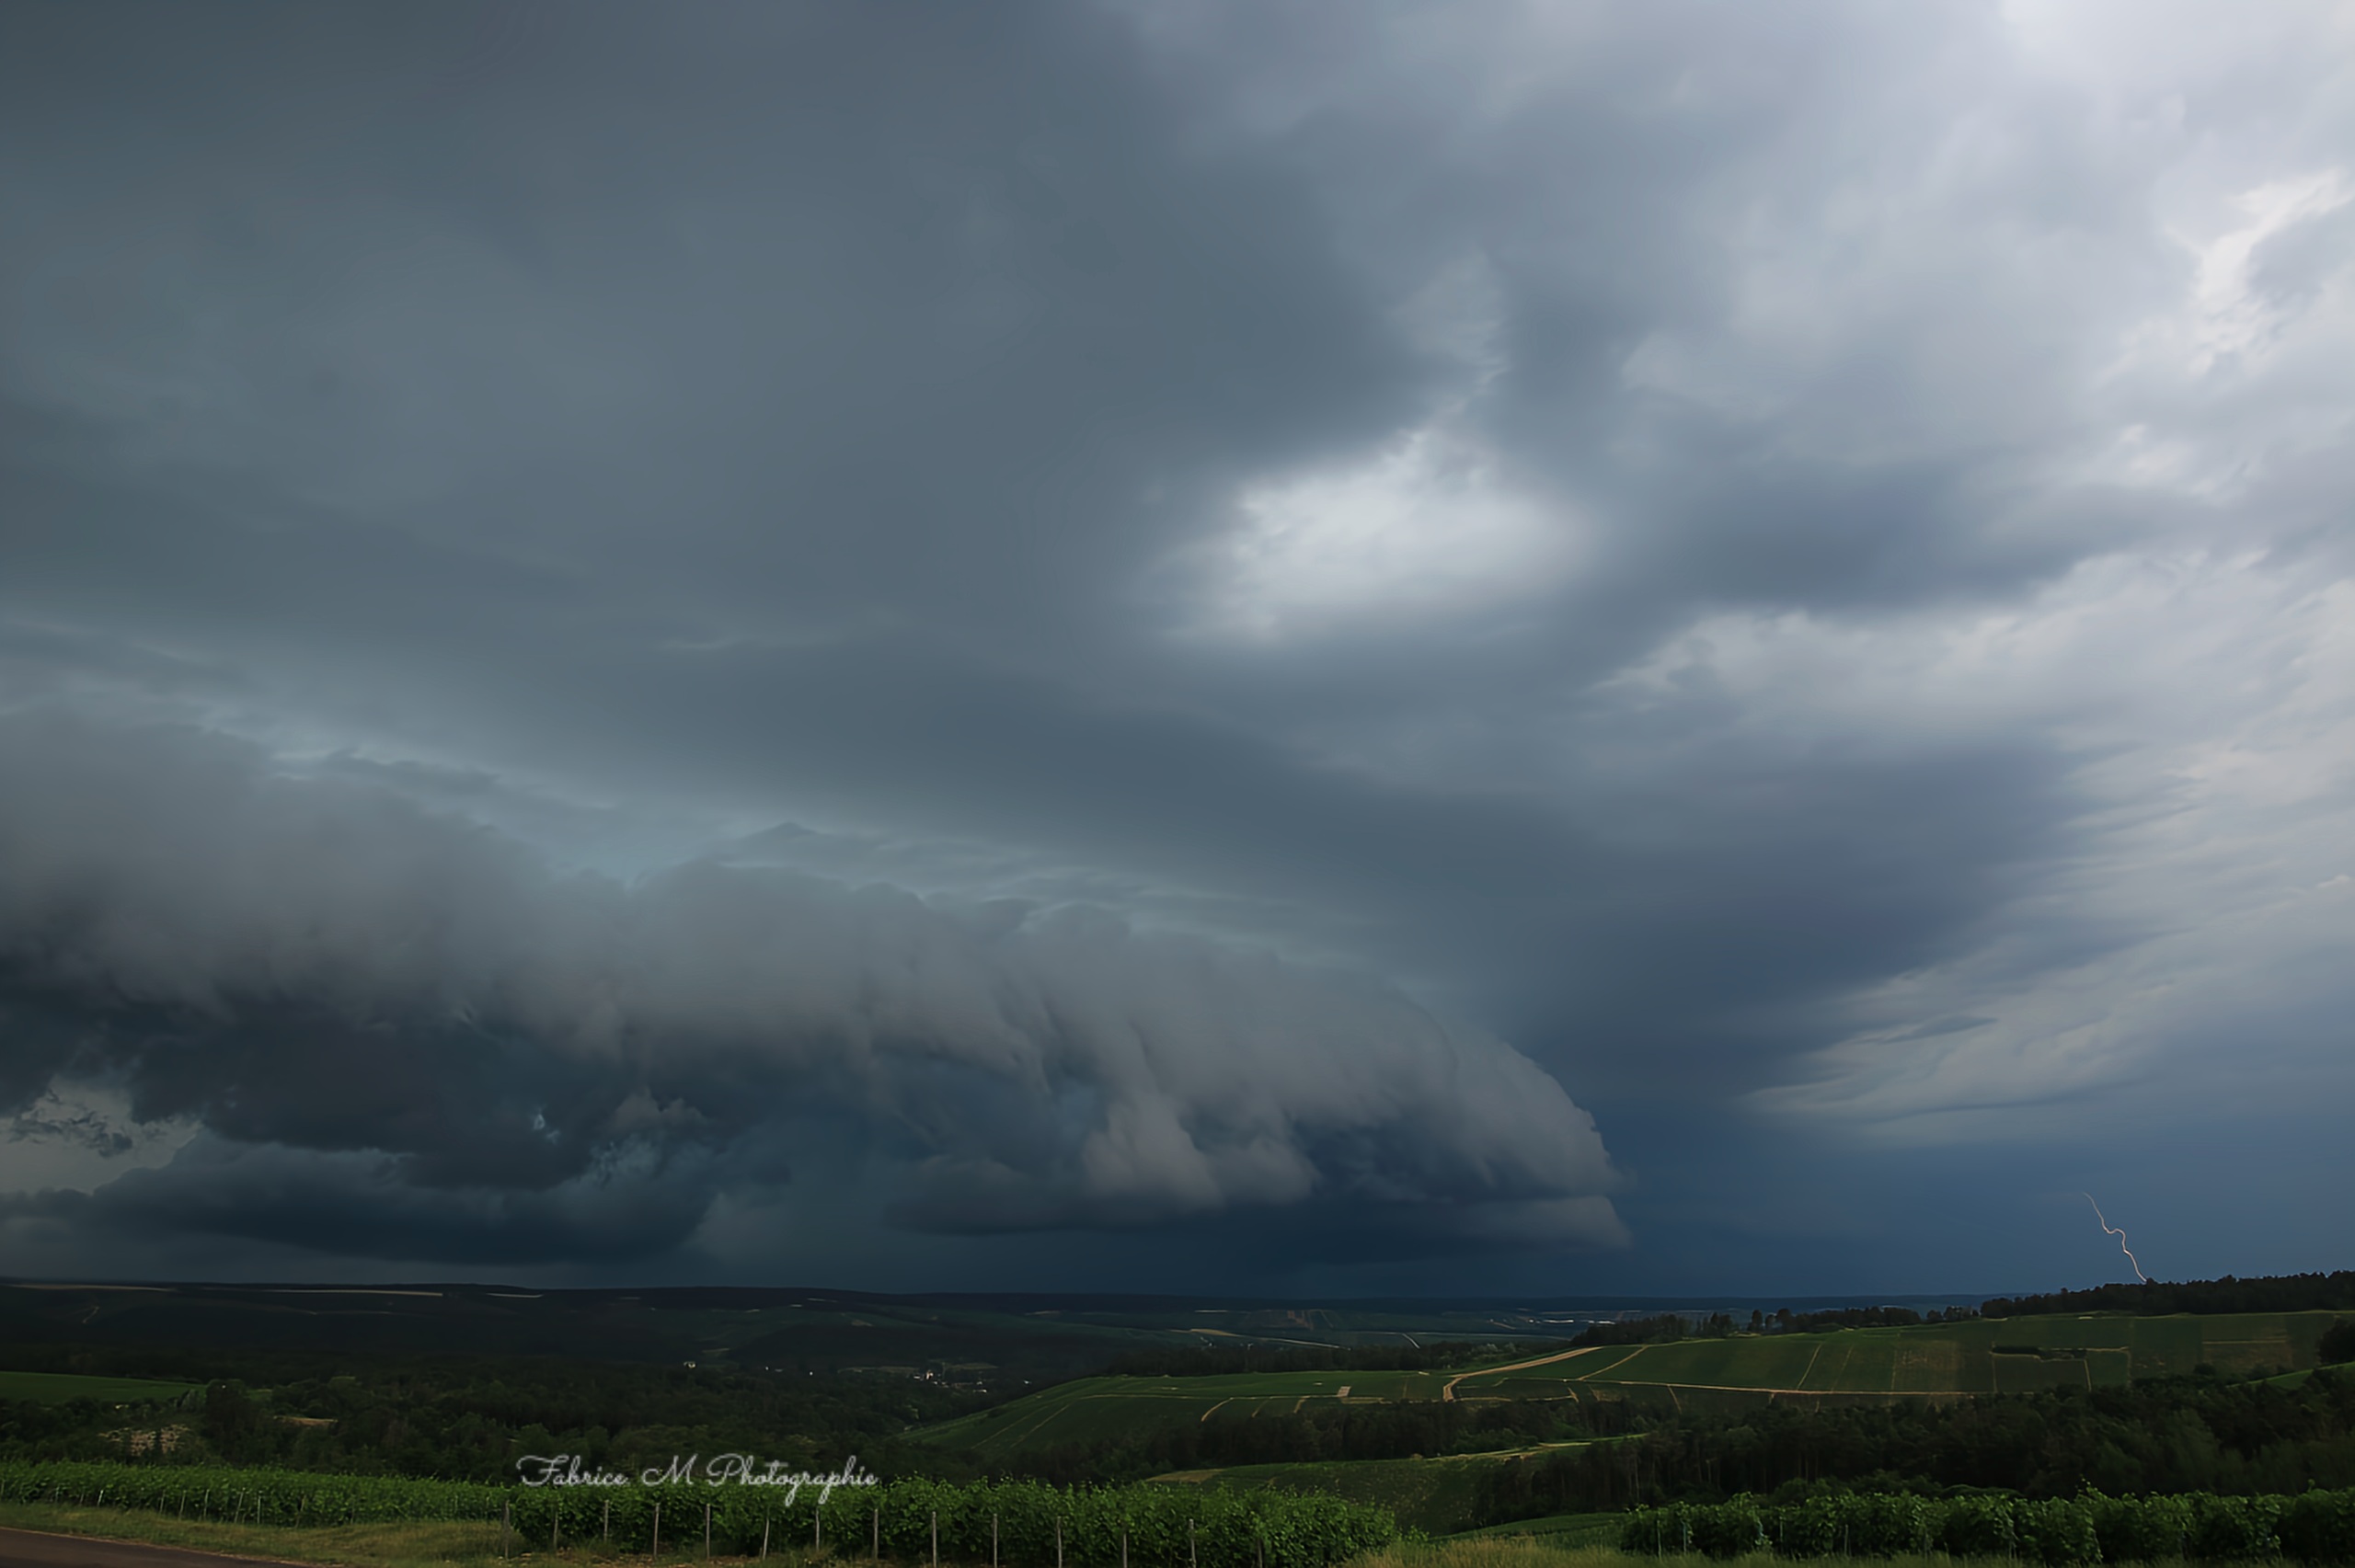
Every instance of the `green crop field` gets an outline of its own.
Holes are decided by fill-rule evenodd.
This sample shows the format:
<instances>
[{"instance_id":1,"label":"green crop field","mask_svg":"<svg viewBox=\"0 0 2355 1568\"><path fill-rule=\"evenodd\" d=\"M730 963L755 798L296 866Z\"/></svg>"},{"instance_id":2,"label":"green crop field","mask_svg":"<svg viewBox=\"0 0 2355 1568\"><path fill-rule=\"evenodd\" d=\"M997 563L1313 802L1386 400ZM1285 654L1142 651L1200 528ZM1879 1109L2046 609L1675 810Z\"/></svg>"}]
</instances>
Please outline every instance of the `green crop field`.
<instances>
[{"instance_id":1,"label":"green crop field","mask_svg":"<svg viewBox=\"0 0 2355 1568\"><path fill-rule=\"evenodd\" d=\"M84 1399L109 1404L120 1404L176 1400L197 1391L198 1385L185 1382L55 1373L0 1370L0 1400L52 1404Z\"/></svg>"},{"instance_id":2,"label":"green crop field","mask_svg":"<svg viewBox=\"0 0 2355 1568\"><path fill-rule=\"evenodd\" d=\"M1390 1508L1403 1527L1438 1535L1463 1531L1479 1516L1485 1468L1532 1450L1517 1449L1495 1453L1442 1457L1252 1465L1177 1472L1158 1478L1158 1483L1232 1490L1271 1489L1301 1493L1319 1493ZM1548 1448L1579 1445L1549 1445Z\"/></svg>"},{"instance_id":3,"label":"green crop field","mask_svg":"<svg viewBox=\"0 0 2355 1568\"><path fill-rule=\"evenodd\" d=\"M1172 1379L1099 1377L1061 1384L1016 1402L929 1428L924 1437L935 1446L969 1450L982 1458L1070 1442L1086 1442L1172 1423L1289 1413L1315 1402L1359 1403L1440 1399L1449 1375L1437 1372L1319 1371Z\"/></svg>"},{"instance_id":4,"label":"green crop field","mask_svg":"<svg viewBox=\"0 0 2355 1568\"><path fill-rule=\"evenodd\" d=\"M1684 1407L1805 1399L1853 1403L1857 1398L1935 1397L2124 1384L2136 1379L2188 1374L2203 1364L2228 1374L2313 1367L2320 1335L2338 1314L2310 1312L2134 1318L2116 1315L2044 1316L1779 1336L1755 1336L1590 1349L1540 1365L1466 1375L1453 1388L1456 1399L1628 1398Z\"/></svg>"},{"instance_id":5,"label":"green crop field","mask_svg":"<svg viewBox=\"0 0 2355 1568\"><path fill-rule=\"evenodd\" d=\"M1559 1514L1487 1526L1455 1533L1453 1539L1459 1540L1517 1537L1543 1538L1546 1545L1561 1549L1615 1545L1626 1516L1622 1512Z\"/></svg>"},{"instance_id":6,"label":"green crop field","mask_svg":"<svg viewBox=\"0 0 2355 1568\"><path fill-rule=\"evenodd\" d=\"M1092 1378L1059 1385L1013 1402L929 1428L924 1440L939 1447L968 1451L983 1459L1068 1443L1095 1441L1183 1422L1288 1413L1311 1402L1377 1402L1439 1399L1447 1379L1444 1373L1332 1371L1276 1373L1177 1379Z\"/></svg>"},{"instance_id":7,"label":"green crop field","mask_svg":"<svg viewBox=\"0 0 2355 1568\"><path fill-rule=\"evenodd\" d=\"M2309 1312L2135 1318L2120 1315L2042 1316L1783 1335L1745 1335L1522 1356L1460 1372L1315 1372L1168 1379L1094 1378L1060 1385L1004 1406L930 1428L923 1440L989 1459L1064 1444L1099 1441L1180 1424L1284 1414L1324 1402L1555 1400L1625 1400L1660 1409L1730 1413L1769 1402L1845 1404L2124 1384L2137 1379L2187 1375L2204 1364L2228 1375L2308 1368L2315 1365L2318 1338L2338 1314Z\"/></svg>"}]
</instances>

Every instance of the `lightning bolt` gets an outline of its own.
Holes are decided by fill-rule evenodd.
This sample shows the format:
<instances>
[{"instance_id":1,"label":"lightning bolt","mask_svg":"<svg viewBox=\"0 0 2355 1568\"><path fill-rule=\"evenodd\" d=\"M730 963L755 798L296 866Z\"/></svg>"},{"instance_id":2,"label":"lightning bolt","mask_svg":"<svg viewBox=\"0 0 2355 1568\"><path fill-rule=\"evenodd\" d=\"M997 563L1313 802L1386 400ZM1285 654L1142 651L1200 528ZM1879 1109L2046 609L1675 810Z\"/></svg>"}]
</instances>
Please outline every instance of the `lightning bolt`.
<instances>
[{"instance_id":1,"label":"lightning bolt","mask_svg":"<svg viewBox=\"0 0 2355 1568\"><path fill-rule=\"evenodd\" d=\"M2128 1259L2142 1283L2149 1283L2148 1276L2142 1271L2132 1251L2126 1245L2126 1232L2121 1229L2108 1226L2097 1202L2088 1192L2080 1194L2086 1196L2096 1214L2097 1220L2106 1233L2115 1236L2119 1239L2121 1252Z\"/></svg>"}]
</instances>

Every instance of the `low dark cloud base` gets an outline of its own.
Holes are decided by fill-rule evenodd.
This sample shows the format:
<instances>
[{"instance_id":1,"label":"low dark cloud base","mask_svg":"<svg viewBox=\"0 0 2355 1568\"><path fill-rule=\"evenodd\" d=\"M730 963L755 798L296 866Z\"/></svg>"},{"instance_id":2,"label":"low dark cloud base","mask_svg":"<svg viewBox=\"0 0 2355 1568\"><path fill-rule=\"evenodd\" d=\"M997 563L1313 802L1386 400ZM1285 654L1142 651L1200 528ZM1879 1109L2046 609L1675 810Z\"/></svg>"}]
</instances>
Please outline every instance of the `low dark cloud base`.
<instances>
[{"instance_id":1,"label":"low dark cloud base","mask_svg":"<svg viewBox=\"0 0 2355 1568\"><path fill-rule=\"evenodd\" d=\"M634 884L553 874L509 841L361 785L277 776L253 747L190 730L123 730L38 714L0 720L0 990L11 1023L0 1048L16 1112L63 1084L119 1093L132 1122L201 1128L165 1169L131 1172L95 1191L23 1200L23 1212L156 1231L209 1232L373 1257L531 1263L650 1255L685 1245L715 1201L791 1183L797 1127L823 1116L855 1125L897 1193L885 1205L901 1225L960 1233L1150 1224L1236 1209L1313 1202L1396 1213L1408 1234L1439 1205L1487 1244L1612 1242L1621 1235L1606 1195L1616 1180L1591 1119L1529 1060L1478 1032L1449 1028L1382 985L1136 931L1100 912L997 903L961 910L772 870L694 863Z\"/></svg>"}]
</instances>

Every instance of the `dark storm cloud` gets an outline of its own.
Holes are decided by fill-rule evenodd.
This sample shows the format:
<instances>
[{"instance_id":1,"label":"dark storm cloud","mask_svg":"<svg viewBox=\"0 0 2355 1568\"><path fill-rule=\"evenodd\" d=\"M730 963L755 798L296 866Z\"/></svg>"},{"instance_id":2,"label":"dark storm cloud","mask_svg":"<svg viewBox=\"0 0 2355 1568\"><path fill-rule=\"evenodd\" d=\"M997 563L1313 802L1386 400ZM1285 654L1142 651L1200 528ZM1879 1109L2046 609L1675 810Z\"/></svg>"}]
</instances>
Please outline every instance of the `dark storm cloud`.
<instances>
[{"instance_id":1,"label":"dark storm cloud","mask_svg":"<svg viewBox=\"0 0 2355 1568\"><path fill-rule=\"evenodd\" d=\"M270 777L253 749L188 732L95 730L73 719L15 717L0 755L0 943L17 1109L60 1079L119 1090L136 1122L187 1121L209 1134L163 1170L127 1174L90 1202L58 1196L33 1210L317 1245L339 1207L353 1213L344 1249L379 1256L536 1262L580 1253L570 1238L606 1225L605 1249L632 1253L683 1242L722 1187L790 1179L792 1123L819 1113L860 1119L905 1168L904 1220L966 1230L1131 1222L1312 1198L1407 1206L1504 1204L1555 1240L1610 1241L1612 1173L1591 1123L1535 1066L1488 1036L1445 1028L1392 990L1169 938L1143 939L1108 917L1000 903L946 912L890 888L853 889L777 871L694 864L635 886L551 876L512 843L370 789Z\"/></svg>"},{"instance_id":2,"label":"dark storm cloud","mask_svg":"<svg viewBox=\"0 0 2355 1568\"><path fill-rule=\"evenodd\" d=\"M0 1219L69 1226L119 1247L196 1237L268 1242L316 1254L524 1270L558 1262L590 1265L638 1262L674 1251L700 1222L710 1198L710 1173L627 1173L625 1180L580 1178L544 1190L478 1187L454 1190L419 1187L395 1161L381 1156L197 1141L183 1148L167 1169L131 1171L93 1194L54 1191L4 1200Z\"/></svg>"},{"instance_id":3,"label":"dark storm cloud","mask_svg":"<svg viewBox=\"0 0 2355 1568\"><path fill-rule=\"evenodd\" d=\"M2225 1019L2326 1099L2342 1090L2297 1042L2335 995L2303 959L2343 928L2333 783L2344 731L2349 175L2326 8L2267 6L2257 21L1960 2L1910 7L1123 6L23 9L0 21L0 703L85 715L92 864L140 866L25 921L115 920L89 976L37 943L17 957L1 1085L39 1126L196 1127L189 1179L58 1177L121 1227L196 1227L372 1254L591 1259L593 1212L647 1257L811 1203L812 1149L894 1173L870 1208L939 1247L994 1227L1184 1221L1232 1256L1427 1252L1452 1228L1499 1240L1602 1234L1599 1178L1547 1164L1510 1102L1592 1105L1668 1237L1630 1268L1782 1224L1707 1206L1828 1126L1901 1145L2002 1136L2074 1159L2054 1107L2195 1071ZM1273 1038L1451 1114L1275 1096L1281 1136L1213 1086L1287 1082ZM201 898L162 869L198 854L180 804L122 777L206 776L224 844ZM243 864L282 841L234 802L269 798L320 836L279 885ZM1146 999L1181 1038L1133 1081L1102 1046ZM1320 967L1360 968L1511 1041L1432 1033L1409 1003ZM343 911L342 937L303 949L277 906ZM631 1050L606 1051L583 996L611 992ZM844 996L930 1006L895 1036ZM805 956L784 984L744 930Z\"/></svg>"},{"instance_id":4,"label":"dark storm cloud","mask_svg":"<svg viewBox=\"0 0 2355 1568\"><path fill-rule=\"evenodd\" d=\"M737 7L676 29L627 12L555 11L521 34L494 80L445 26L382 16L343 30L304 17L264 56L235 52L211 18L161 10L123 40L28 18L18 59L48 83L94 74L114 92L47 103L90 166L58 166L29 207L16 280L84 359L141 331L140 256L171 266L222 309L237 370L157 390L185 436L143 452L315 500L305 532L372 513L442 545L516 557L594 589L625 581L648 623L818 615L829 626L925 612L1000 641L1028 615L1052 628L1109 610L1067 589L1128 562L1156 525L1135 501L1156 480L1171 488L1165 532L1204 481L1403 410L1411 361L1377 331L1293 181L1170 145L1172 111L1111 26L1070 11L1006 7L987 23L921 6L848 11ZM109 387L86 383L48 397L120 421ZM181 121L167 152L113 116ZM205 344L176 335L167 352L205 355ZM280 587L317 569L297 556Z\"/></svg>"}]
</instances>

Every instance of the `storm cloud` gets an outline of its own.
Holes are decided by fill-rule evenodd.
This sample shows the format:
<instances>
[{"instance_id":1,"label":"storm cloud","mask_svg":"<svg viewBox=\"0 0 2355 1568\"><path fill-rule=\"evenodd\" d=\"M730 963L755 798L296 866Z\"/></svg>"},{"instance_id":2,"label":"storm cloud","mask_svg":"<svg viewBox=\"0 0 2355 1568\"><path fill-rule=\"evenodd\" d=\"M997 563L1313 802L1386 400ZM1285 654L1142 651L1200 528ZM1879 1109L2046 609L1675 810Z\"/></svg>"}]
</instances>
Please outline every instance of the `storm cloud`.
<instances>
[{"instance_id":1,"label":"storm cloud","mask_svg":"<svg viewBox=\"0 0 2355 1568\"><path fill-rule=\"evenodd\" d=\"M700 861L627 886L590 875L557 878L502 837L350 784L270 777L255 748L190 732L98 732L65 718L11 719L0 748L0 954L13 1024L16 1111L63 1077L118 1090L135 1122L184 1119L210 1135L168 1168L109 1185L97 1215L242 1235L339 1236L345 1249L383 1256L536 1263L585 1245L629 1253L684 1242L724 1179L790 1180L790 1122L818 1114L859 1119L908 1163L899 1217L915 1226L995 1230L1143 1221L1320 1197L1389 1204L1511 1204L1549 1240L1614 1241L1613 1172L1591 1120L1532 1062L1486 1035L1448 1029L1393 990L1174 937L1141 936L1108 915L1001 902L943 910L902 891Z\"/></svg>"},{"instance_id":2,"label":"storm cloud","mask_svg":"<svg viewBox=\"0 0 2355 1568\"><path fill-rule=\"evenodd\" d=\"M1498 1288L2010 1288L2100 1276L2075 1192L2097 1185L2171 1275L2332 1265L2353 1233L2293 1221L2294 1194L2348 1175L2332 1127L2355 1099L2342 1030L2350 913L2355 303L2355 42L2329 5L1794 6L810 6L20 9L0 22L0 897L4 1231L22 1270L450 1266L925 1284L1318 1285Z\"/></svg>"}]
</instances>

